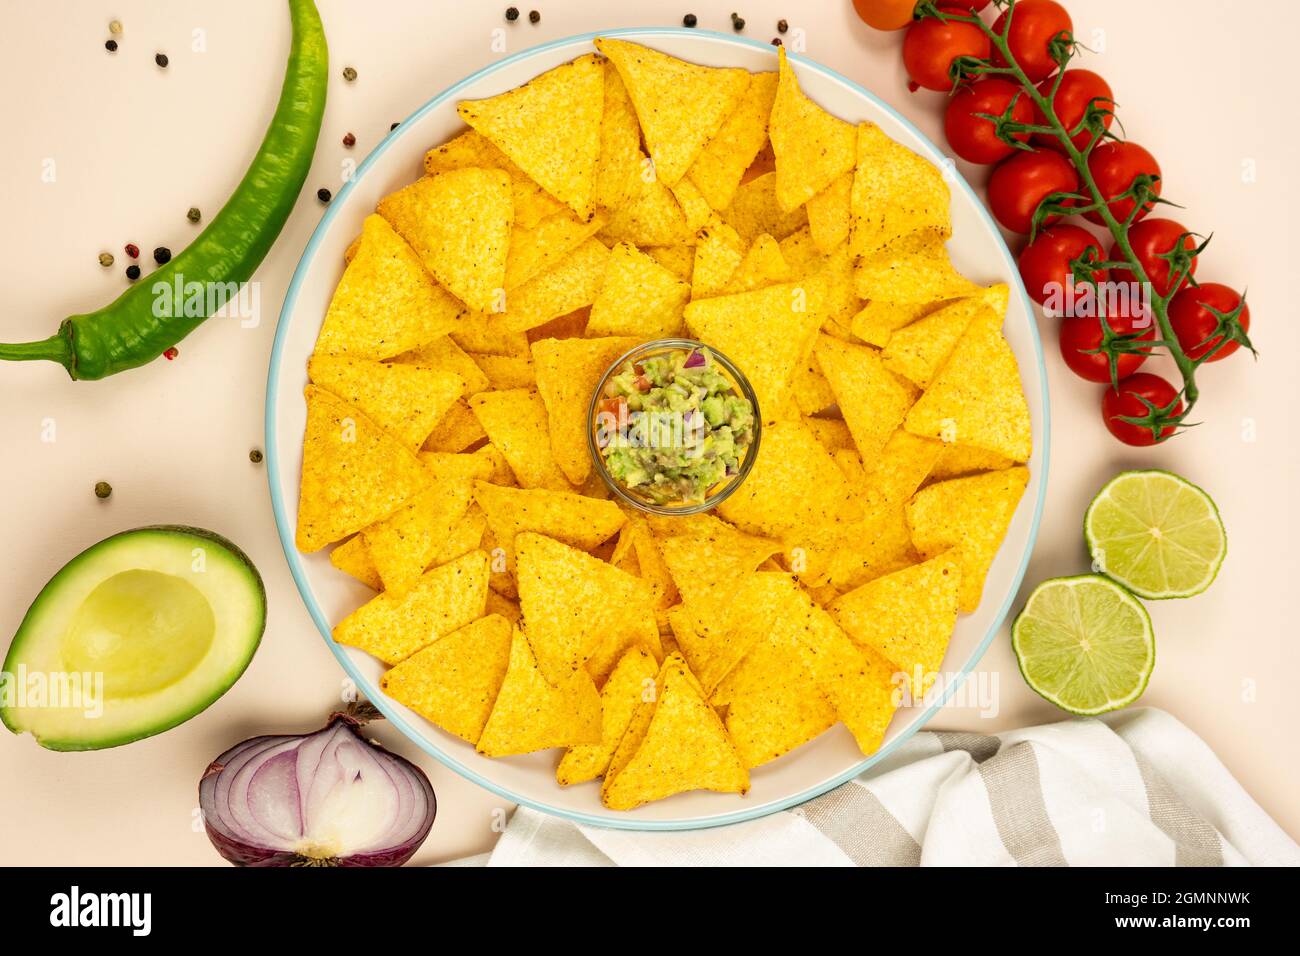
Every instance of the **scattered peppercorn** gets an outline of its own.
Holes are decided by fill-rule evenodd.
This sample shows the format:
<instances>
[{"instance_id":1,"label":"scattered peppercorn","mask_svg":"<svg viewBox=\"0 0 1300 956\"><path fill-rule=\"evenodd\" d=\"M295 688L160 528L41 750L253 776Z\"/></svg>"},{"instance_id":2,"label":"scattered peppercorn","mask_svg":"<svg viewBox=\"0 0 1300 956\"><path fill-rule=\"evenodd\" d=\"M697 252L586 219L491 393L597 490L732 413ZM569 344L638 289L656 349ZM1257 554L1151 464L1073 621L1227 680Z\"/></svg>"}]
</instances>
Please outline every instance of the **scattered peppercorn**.
<instances>
[{"instance_id":1,"label":"scattered peppercorn","mask_svg":"<svg viewBox=\"0 0 1300 956\"><path fill-rule=\"evenodd\" d=\"M164 265L171 259L172 254L169 248L159 246L153 252L153 257L156 263L160 265Z\"/></svg>"},{"instance_id":2,"label":"scattered peppercorn","mask_svg":"<svg viewBox=\"0 0 1300 956\"><path fill-rule=\"evenodd\" d=\"M342 142L345 147L350 148L355 145L356 139L353 133L349 132L343 136Z\"/></svg>"},{"instance_id":3,"label":"scattered peppercorn","mask_svg":"<svg viewBox=\"0 0 1300 956\"><path fill-rule=\"evenodd\" d=\"M166 68L169 63L169 59L166 54L162 53L155 54L155 63L161 68Z\"/></svg>"},{"instance_id":4,"label":"scattered peppercorn","mask_svg":"<svg viewBox=\"0 0 1300 956\"><path fill-rule=\"evenodd\" d=\"M343 69L342 75L346 82L352 82L356 80L358 73L353 67L349 66Z\"/></svg>"},{"instance_id":5,"label":"scattered peppercorn","mask_svg":"<svg viewBox=\"0 0 1300 956\"><path fill-rule=\"evenodd\" d=\"M110 39L105 42L105 47L107 51L111 53L116 52L118 48L118 43L114 40Z\"/></svg>"},{"instance_id":6,"label":"scattered peppercorn","mask_svg":"<svg viewBox=\"0 0 1300 956\"><path fill-rule=\"evenodd\" d=\"M732 13L731 17L734 31L739 32L743 31L745 26L745 20L736 13Z\"/></svg>"},{"instance_id":7,"label":"scattered peppercorn","mask_svg":"<svg viewBox=\"0 0 1300 956\"><path fill-rule=\"evenodd\" d=\"M787 19L780 19L777 24L778 33L783 34L787 32L789 27Z\"/></svg>"},{"instance_id":8,"label":"scattered peppercorn","mask_svg":"<svg viewBox=\"0 0 1300 956\"><path fill-rule=\"evenodd\" d=\"M771 44L775 47L779 47L783 45L782 40L778 37L776 37L771 40Z\"/></svg>"},{"instance_id":9,"label":"scattered peppercorn","mask_svg":"<svg viewBox=\"0 0 1300 956\"><path fill-rule=\"evenodd\" d=\"M323 187L317 190L317 197L320 202L325 203L329 203L332 198L332 192L328 189Z\"/></svg>"},{"instance_id":10,"label":"scattered peppercorn","mask_svg":"<svg viewBox=\"0 0 1300 956\"><path fill-rule=\"evenodd\" d=\"M113 19L115 20L110 21L109 28L111 34L116 35L122 34L123 30L123 26L119 20Z\"/></svg>"},{"instance_id":11,"label":"scattered peppercorn","mask_svg":"<svg viewBox=\"0 0 1300 956\"><path fill-rule=\"evenodd\" d=\"M99 481L94 486L94 492L97 498L102 499L106 499L110 497L112 493L112 487L107 481Z\"/></svg>"},{"instance_id":12,"label":"scattered peppercorn","mask_svg":"<svg viewBox=\"0 0 1300 956\"><path fill-rule=\"evenodd\" d=\"M198 207L190 207L187 213L187 218L190 223L199 223L201 219L201 212Z\"/></svg>"},{"instance_id":13,"label":"scattered peppercorn","mask_svg":"<svg viewBox=\"0 0 1300 956\"><path fill-rule=\"evenodd\" d=\"M100 253L98 258L100 265L106 268L111 267L114 262L114 258L111 253L105 252Z\"/></svg>"},{"instance_id":14,"label":"scattered peppercorn","mask_svg":"<svg viewBox=\"0 0 1300 956\"><path fill-rule=\"evenodd\" d=\"M511 6L506 9L505 14L506 21L513 22L519 18L519 12L518 8Z\"/></svg>"},{"instance_id":15,"label":"scattered peppercorn","mask_svg":"<svg viewBox=\"0 0 1300 956\"><path fill-rule=\"evenodd\" d=\"M390 132L397 129L400 124L400 121L394 122L390 125Z\"/></svg>"},{"instance_id":16,"label":"scattered peppercorn","mask_svg":"<svg viewBox=\"0 0 1300 956\"><path fill-rule=\"evenodd\" d=\"M168 348L162 353L164 358L169 361L173 360L178 356L179 352L178 348L174 346Z\"/></svg>"},{"instance_id":17,"label":"scattered peppercorn","mask_svg":"<svg viewBox=\"0 0 1300 956\"><path fill-rule=\"evenodd\" d=\"M529 11L529 22L532 24L536 24L540 22L541 17L540 12L536 10Z\"/></svg>"},{"instance_id":18,"label":"scattered peppercorn","mask_svg":"<svg viewBox=\"0 0 1300 956\"><path fill-rule=\"evenodd\" d=\"M692 28L696 27L698 21L696 15L692 14L688 14L683 17L683 25L687 28Z\"/></svg>"},{"instance_id":19,"label":"scattered peppercorn","mask_svg":"<svg viewBox=\"0 0 1300 956\"><path fill-rule=\"evenodd\" d=\"M252 448L249 453L249 459L252 463L257 464L263 462L263 452L257 448Z\"/></svg>"},{"instance_id":20,"label":"scattered peppercorn","mask_svg":"<svg viewBox=\"0 0 1300 956\"><path fill-rule=\"evenodd\" d=\"M129 243L125 245L125 253L131 258L138 258L139 254L139 249L137 245L133 243Z\"/></svg>"},{"instance_id":21,"label":"scattered peppercorn","mask_svg":"<svg viewBox=\"0 0 1300 956\"><path fill-rule=\"evenodd\" d=\"M135 281L140 277L141 273L140 267L138 265L132 264L125 271L126 277L131 281Z\"/></svg>"}]
</instances>

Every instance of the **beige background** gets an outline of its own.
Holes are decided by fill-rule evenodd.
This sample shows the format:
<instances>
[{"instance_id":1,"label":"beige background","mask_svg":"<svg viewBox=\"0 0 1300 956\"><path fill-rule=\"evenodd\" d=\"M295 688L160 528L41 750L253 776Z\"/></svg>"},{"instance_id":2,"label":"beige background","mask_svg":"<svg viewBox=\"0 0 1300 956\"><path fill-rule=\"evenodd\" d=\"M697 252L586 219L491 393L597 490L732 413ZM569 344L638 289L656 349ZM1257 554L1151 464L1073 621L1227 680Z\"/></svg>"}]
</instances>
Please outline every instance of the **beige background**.
<instances>
[{"instance_id":1,"label":"beige background","mask_svg":"<svg viewBox=\"0 0 1300 956\"><path fill-rule=\"evenodd\" d=\"M248 449L261 445L265 376L274 324L290 273L321 211L314 189L338 187L347 158L359 163L391 125L458 78L499 58L492 31L503 27L507 52L602 27L675 24L691 9L702 27L727 30L730 10L742 12L751 38L769 40L780 16L805 33L808 54L874 90L942 144L940 94L906 92L896 35L871 32L841 0L709 0L533 1L544 16L539 26L503 22L504 3L318 0L332 49L330 100L309 188L260 273L262 324L254 330L214 321L181 344L179 357L102 382L74 384L54 365L0 367L0 582L0 634L11 634L38 588L73 554L112 532L147 523L180 522L212 527L244 547L262 571L271 601L266 638L249 671L225 697L198 718L162 736L99 754L46 754L28 738L0 737L0 862L35 864L220 864L195 820L196 782L208 760L247 735L312 730L338 701L343 677L299 601L275 534L263 469L248 462ZM1059 360L1049 322L1043 321L1053 400L1052 468L1045 520L1026 581L1087 570L1080 532L1081 513L1095 490L1120 468L1153 465L1175 469L1208 489L1222 509L1230 537L1230 555L1213 589L1196 599L1151 605L1158 641L1157 669L1142 703L1167 709L1203 736L1252 795L1294 837L1300 837L1300 768L1295 740L1297 649L1293 594L1298 571L1294 490L1300 483L1295 416L1297 316L1288 293L1298 249L1290 224L1300 160L1288 68L1300 17L1288 1L1258 0L1248 16L1214 0L1072 0L1077 36L1096 52L1083 62L1110 79L1129 136L1149 147L1163 164L1166 195L1185 206L1184 225L1216 236L1198 275L1249 290L1260 362L1242 356L1203 371L1199 427L1160 450L1129 450L1111 440L1099 420L1099 388L1072 378ZM16 341L47 336L64 315L99 307L123 289L124 242L181 249L197 231L184 217L191 204L213 216L240 177L278 96L289 27L283 3L260 0L219 3L49 0L7 6L4 146L0 150L7 227L0 234L0 339ZM447 772L381 724L374 734L427 768L439 797L438 822L416 861L432 862L490 848L502 801ZM984 731L1055 720L1063 715L1030 692L1019 678L1004 630L977 669L985 688L997 688L995 718L971 708L946 710L932 727ZM112 15L126 24L118 54L102 47ZM91 486L102 478L115 486L111 501L96 501ZM110 271L95 262L105 248L119 259ZM359 70L353 85L338 76L346 64ZM157 50L171 57L166 72L152 63ZM339 143L348 130L358 137L353 151ZM50 421L57 440L40 441Z\"/></svg>"}]
</instances>

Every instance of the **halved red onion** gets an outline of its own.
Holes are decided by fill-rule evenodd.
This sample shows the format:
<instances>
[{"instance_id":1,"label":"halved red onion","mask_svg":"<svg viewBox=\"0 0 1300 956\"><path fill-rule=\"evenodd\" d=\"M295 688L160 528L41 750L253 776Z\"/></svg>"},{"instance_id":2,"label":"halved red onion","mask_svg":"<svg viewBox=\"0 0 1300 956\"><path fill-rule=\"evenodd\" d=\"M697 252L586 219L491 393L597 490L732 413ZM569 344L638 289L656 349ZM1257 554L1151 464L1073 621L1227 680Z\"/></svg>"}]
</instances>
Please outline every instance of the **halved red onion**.
<instances>
[{"instance_id":1,"label":"halved red onion","mask_svg":"<svg viewBox=\"0 0 1300 956\"><path fill-rule=\"evenodd\" d=\"M360 867L399 866L409 860L430 832L436 813L436 797L427 776L415 765L362 736L359 729L375 710L364 707L333 715L325 727L313 734L260 736L236 744L211 763L200 780L199 798L207 835L220 854L235 865L258 866L314 865Z\"/></svg>"}]
</instances>

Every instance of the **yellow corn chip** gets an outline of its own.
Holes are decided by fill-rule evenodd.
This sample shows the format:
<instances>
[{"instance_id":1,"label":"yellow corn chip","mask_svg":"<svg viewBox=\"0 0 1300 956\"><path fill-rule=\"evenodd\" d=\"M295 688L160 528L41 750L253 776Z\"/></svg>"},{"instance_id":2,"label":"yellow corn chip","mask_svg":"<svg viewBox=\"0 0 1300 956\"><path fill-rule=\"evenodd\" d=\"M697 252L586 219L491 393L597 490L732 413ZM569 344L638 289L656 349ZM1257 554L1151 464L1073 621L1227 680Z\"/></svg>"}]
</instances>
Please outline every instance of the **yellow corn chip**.
<instances>
[{"instance_id":1,"label":"yellow corn chip","mask_svg":"<svg viewBox=\"0 0 1300 956\"><path fill-rule=\"evenodd\" d=\"M983 314L995 319L982 296L974 296L953 302L893 333L882 354L885 367L896 374L908 379L922 389L926 389L970 324Z\"/></svg>"},{"instance_id":2,"label":"yellow corn chip","mask_svg":"<svg viewBox=\"0 0 1300 956\"><path fill-rule=\"evenodd\" d=\"M923 488L907 506L906 515L916 549L927 560L955 547L961 567L959 611L971 613L978 607L988 569L996 555L1028 481L1028 470L1022 466L940 482Z\"/></svg>"},{"instance_id":3,"label":"yellow corn chip","mask_svg":"<svg viewBox=\"0 0 1300 956\"><path fill-rule=\"evenodd\" d=\"M818 363L815 355L809 355L795 376L790 389L802 415L812 416L831 408L836 402L836 397Z\"/></svg>"},{"instance_id":4,"label":"yellow corn chip","mask_svg":"<svg viewBox=\"0 0 1300 956\"><path fill-rule=\"evenodd\" d=\"M664 246L648 246L641 250L683 282L690 283L692 279L695 251L694 246L681 244Z\"/></svg>"},{"instance_id":5,"label":"yellow corn chip","mask_svg":"<svg viewBox=\"0 0 1300 956\"><path fill-rule=\"evenodd\" d=\"M571 747L562 759L556 771L557 782L563 787L595 779L605 773L616 748L632 720L635 710L648 694L653 699L659 664L645 648L635 647L628 651L617 664L601 691L602 719L602 735L600 744Z\"/></svg>"},{"instance_id":6,"label":"yellow corn chip","mask_svg":"<svg viewBox=\"0 0 1300 956\"><path fill-rule=\"evenodd\" d=\"M632 199L610 213L608 222L599 236L611 241L627 241L639 246L688 244L692 241L693 233L681 204L663 180L654 176L654 170L648 159L642 157L642 170L635 181L636 191Z\"/></svg>"},{"instance_id":7,"label":"yellow corn chip","mask_svg":"<svg viewBox=\"0 0 1300 956\"><path fill-rule=\"evenodd\" d=\"M499 301L504 281L513 214L512 190L508 174L500 170L465 168L423 178L380 201L378 211L418 254L426 269L449 291L472 309L490 312Z\"/></svg>"},{"instance_id":8,"label":"yellow corn chip","mask_svg":"<svg viewBox=\"0 0 1300 956\"><path fill-rule=\"evenodd\" d=\"M506 329L517 332L523 332L588 305L594 301L602 283L609 251L597 238L585 241L557 264L509 293L504 318Z\"/></svg>"},{"instance_id":9,"label":"yellow corn chip","mask_svg":"<svg viewBox=\"0 0 1300 956\"><path fill-rule=\"evenodd\" d=\"M727 590L716 588L693 594L686 603L668 611L668 620L680 647L705 691L719 705L726 703L727 691L718 689L757 644L767 639L797 588L792 578L783 572L753 572L747 567L734 578Z\"/></svg>"},{"instance_id":10,"label":"yellow corn chip","mask_svg":"<svg viewBox=\"0 0 1300 956\"><path fill-rule=\"evenodd\" d=\"M779 243L782 255L795 277L801 278L815 273L823 267L826 261L824 254L820 252L812 238L810 227L806 225L782 239Z\"/></svg>"},{"instance_id":11,"label":"yellow corn chip","mask_svg":"<svg viewBox=\"0 0 1300 956\"><path fill-rule=\"evenodd\" d=\"M745 244L735 229L720 220L715 220L699 232L693 263L691 299L709 298L721 294L744 257Z\"/></svg>"},{"instance_id":12,"label":"yellow corn chip","mask_svg":"<svg viewBox=\"0 0 1300 956\"><path fill-rule=\"evenodd\" d=\"M462 395L467 397L490 388L490 382L474 360L449 336L443 336L416 349L403 353L394 360L399 363L454 373L464 381L465 385Z\"/></svg>"},{"instance_id":13,"label":"yellow corn chip","mask_svg":"<svg viewBox=\"0 0 1300 956\"><path fill-rule=\"evenodd\" d=\"M917 396L917 390L908 382L895 376L885 368L878 352L868 347L851 345L822 335L818 342L815 354L822 370L833 391L859 451L868 467L872 466L892 433L902 422Z\"/></svg>"},{"instance_id":14,"label":"yellow corn chip","mask_svg":"<svg viewBox=\"0 0 1300 956\"><path fill-rule=\"evenodd\" d=\"M810 234L814 244L819 251L827 253L837 248L849 238L850 228L850 198L853 180L853 173L845 173L831 182L827 187L807 201L807 211Z\"/></svg>"},{"instance_id":15,"label":"yellow corn chip","mask_svg":"<svg viewBox=\"0 0 1300 956\"><path fill-rule=\"evenodd\" d=\"M593 200L596 205L611 209L619 208L639 194L638 178L641 170L640 129L632 103L616 67L610 60L603 63L604 79L604 104L601 128L601 148L595 171Z\"/></svg>"},{"instance_id":16,"label":"yellow corn chip","mask_svg":"<svg viewBox=\"0 0 1300 956\"><path fill-rule=\"evenodd\" d=\"M683 309L690 295L690 287L648 255L627 243L620 243L611 250L602 287L592 306L586 332L589 337L612 336L635 336L643 340L679 336L683 329Z\"/></svg>"},{"instance_id":17,"label":"yellow corn chip","mask_svg":"<svg viewBox=\"0 0 1300 956\"><path fill-rule=\"evenodd\" d=\"M539 489L529 490L503 487L479 480L474 487L474 497L485 513L494 538L505 556L507 574L514 572L514 542L517 535L526 531L542 534L584 551L590 551L618 533L625 520L623 512L611 501L587 498L573 493Z\"/></svg>"},{"instance_id":18,"label":"yellow corn chip","mask_svg":"<svg viewBox=\"0 0 1300 956\"><path fill-rule=\"evenodd\" d=\"M513 624L518 624L522 619L522 614L517 602L510 599L492 590L488 591L486 606L486 614L500 614Z\"/></svg>"},{"instance_id":19,"label":"yellow corn chip","mask_svg":"<svg viewBox=\"0 0 1300 956\"><path fill-rule=\"evenodd\" d=\"M766 233L779 240L783 240L807 225L807 213L802 205L788 211L783 210L776 198L776 173L768 173L742 183L735 193L731 203L721 215L747 243L753 241L759 234Z\"/></svg>"},{"instance_id":20,"label":"yellow corn chip","mask_svg":"<svg viewBox=\"0 0 1300 956\"><path fill-rule=\"evenodd\" d=\"M305 390L307 413L296 539L298 549L305 552L313 552L389 515L431 485L430 476L411 451L355 407L326 390L308 384Z\"/></svg>"},{"instance_id":21,"label":"yellow corn chip","mask_svg":"<svg viewBox=\"0 0 1300 956\"><path fill-rule=\"evenodd\" d=\"M554 683L542 675L528 638L516 627L511 645L507 672L492 710L477 744L478 752L490 757L528 753L543 749L600 743L602 728L600 696L590 676L580 668L563 674Z\"/></svg>"},{"instance_id":22,"label":"yellow corn chip","mask_svg":"<svg viewBox=\"0 0 1300 956\"><path fill-rule=\"evenodd\" d=\"M586 220L579 219L571 210L564 208L530 228L515 227L511 234L504 283L505 290L514 289L559 263L571 252L602 229L606 223L605 215L597 213Z\"/></svg>"},{"instance_id":23,"label":"yellow corn chip","mask_svg":"<svg viewBox=\"0 0 1300 956\"><path fill-rule=\"evenodd\" d=\"M507 172L511 179L514 226L529 229L548 216L564 208L563 204L545 192L489 140L473 129L468 129L453 140L426 153L424 163L426 173L431 176L448 171L470 167L499 169Z\"/></svg>"},{"instance_id":24,"label":"yellow corn chip","mask_svg":"<svg viewBox=\"0 0 1300 956\"><path fill-rule=\"evenodd\" d=\"M416 450L464 391L464 380L454 372L402 364L392 364L343 356L313 355L308 364L308 377L313 383L343 398L390 432L410 449Z\"/></svg>"},{"instance_id":25,"label":"yellow corn chip","mask_svg":"<svg viewBox=\"0 0 1300 956\"><path fill-rule=\"evenodd\" d=\"M979 294L982 288L959 274L951 264L942 239L927 232L920 232L901 240L876 255L859 260L855 268L855 282L858 295L865 299L886 301L901 305L926 303Z\"/></svg>"},{"instance_id":26,"label":"yellow corn chip","mask_svg":"<svg viewBox=\"0 0 1300 956\"><path fill-rule=\"evenodd\" d=\"M901 304L878 300L866 303L851 319L850 328L853 335L862 341L880 348L886 347L894 333L944 305L942 302L931 303Z\"/></svg>"},{"instance_id":27,"label":"yellow corn chip","mask_svg":"<svg viewBox=\"0 0 1300 956\"><path fill-rule=\"evenodd\" d=\"M478 742L506 675L510 659L513 627L509 621L498 615L488 615L444 636L395 666L381 677L380 687L391 697L445 730L473 744Z\"/></svg>"},{"instance_id":28,"label":"yellow corn chip","mask_svg":"<svg viewBox=\"0 0 1300 956\"><path fill-rule=\"evenodd\" d=\"M684 177L670 188L682 211L688 232L694 233L707 224L714 215L713 210L695 185L688 178Z\"/></svg>"},{"instance_id":29,"label":"yellow corn chip","mask_svg":"<svg viewBox=\"0 0 1300 956\"><path fill-rule=\"evenodd\" d=\"M717 715L704 699L684 660L674 657L665 662L660 682L660 695L639 746L615 776L607 775L601 798L608 808L626 810L685 791L700 789L731 793L746 793L749 788L749 776Z\"/></svg>"},{"instance_id":30,"label":"yellow corn chip","mask_svg":"<svg viewBox=\"0 0 1300 956\"><path fill-rule=\"evenodd\" d=\"M780 552L780 544L770 539L743 533L722 522L712 526L661 540L659 547L664 563L684 601L693 604L704 600L716 589L721 588L730 597L736 581L752 573L770 556ZM698 675L701 669L693 667Z\"/></svg>"},{"instance_id":31,"label":"yellow corn chip","mask_svg":"<svg viewBox=\"0 0 1300 956\"><path fill-rule=\"evenodd\" d=\"M940 453L929 475L929 480L940 481L985 471L995 471L1010 467L1014 462L1000 455L977 448L956 444L944 444Z\"/></svg>"},{"instance_id":32,"label":"yellow corn chip","mask_svg":"<svg viewBox=\"0 0 1300 956\"><path fill-rule=\"evenodd\" d=\"M1000 332L1000 318L985 310L983 317L972 322L930 386L907 415L905 427L916 434L980 448L1019 462L1028 461L1032 446L1030 419L1015 356Z\"/></svg>"},{"instance_id":33,"label":"yellow corn chip","mask_svg":"<svg viewBox=\"0 0 1300 956\"><path fill-rule=\"evenodd\" d=\"M616 65L634 106L648 150L654 161L657 177L669 186L676 184L740 102L750 82L749 74L744 69L704 67L682 61L652 49L625 41L599 37L594 45Z\"/></svg>"},{"instance_id":34,"label":"yellow corn chip","mask_svg":"<svg viewBox=\"0 0 1300 956\"><path fill-rule=\"evenodd\" d=\"M876 579L836 599L826 609L851 638L875 651L897 669L907 675L916 698L922 697L937 676L956 622L961 569L956 552L947 552L922 563Z\"/></svg>"},{"instance_id":35,"label":"yellow corn chip","mask_svg":"<svg viewBox=\"0 0 1300 956\"><path fill-rule=\"evenodd\" d=\"M382 581L367 550L363 536L358 534L337 545L330 551L330 560L333 565L374 590L378 591L383 589Z\"/></svg>"},{"instance_id":36,"label":"yellow corn chip","mask_svg":"<svg viewBox=\"0 0 1300 956\"><path fill-rule=\"evenodd\" d=\"M507 460L520 486L526 488L549 488L555 490L572 490L552 454L545 407L537 392L522 389L484 392L470 398L470 408L493 444Z\"/></svg>"},{"instance_id":37,"label":"yellow corn chip","mask_svg":"<svg viewBox=\"0 0 1300 956\"><path fill-rule=\"evenodd\" d=\"M348 616L334 628L333 637L337 643L359 648L390 665L397 663L444 635L463 627L483 615L486 601L488 570L487 554L476 550L447 564L432 568L414 582L401 590L383 592Z\"/></svg>"},{"instance_id":38,"label":"yellow corn chip","mask_svg":"<svg viewBox=\"0 0 1300 956\"><path fill-rule=\"evenodd\" d=\"M843 174L854 169L856 158L856 136L852 125L828 113L803 95L783 46L778 48L780 79L769 123L769 134L776 160L776 194L782 210L790 211L805 204Z\"/></svg>"},{"instance_id":39,"label":"yellow corn chip","mask_svg":"<svg viewBox=\"0 0 1300 956\"><path fill-rule=\"evenodd\" d=\"M491 313L469 312L457 322L450 336L460 348L469 353L481 355L527 355L528 347L527 337L524 333L508 328L504 315Z\"/></svg>"},{"instance_id":40,"label":"yellow corn chip","mask_svg":"<svg viewBox=\"0 0 1300 956\"><path fill-rule=\"evenodd\" d=\"M734 294L789 281L793 278L791 271L782 254L778 242L767 234L760 234L755 239L723 289L723 294Z\"/></svg>"},{"instance_id":41,"label":"yellow corn chip","mask_svg":"<svg viewBox=\"0 0 1300 956\"><path fill-rule=\"evenodd\" d=\"M536 372L530 354L521 355L474 355L474 360L484 372L488 379L492 389L501 390L536 387Z\"/></svg>"},{"instance_id":42,"label":"yellow corn chip","mask_svg":"<svg viewBox=\"0 0 1300 956\"><path fill-rule=\"evenodd\" d=\"M807 664L833 705L839 718L851 732L864 756L878 750L901 697L900 688L904 678L887 661L870 648L854 644L823 610L818 608L810 618L811 626L803 634Z\"/></svg>"},{"instance_id":43,"label":"yellow corn chip","mask_svg":"<svg viewBox=\"0 0 1300 956\"><path fill-rule=\"evenodd\" d=\"M458 113L466 123L484 135L545 190L584 218L591 214L596 165L601 149L601 123L604 112L604 69L596 55L585 55L537 76L520 87L488 99L459 103Z\"/></svg>"},{"instance_id":44,"label":"yellow corn chip","mask_svg":"<svg viewBox=\"0 0 1300 956\"><path fill-rule=\"evenodd\" d=\"M565 339L583 337L590 314L590 307L586 306L561 316L528 330L526 334L529 344L547 338Z\"/></svg>"},{"instance_id":45,"label":"yellow corn chip","mask_svg":"<svg viewBox=\"0 0 1300 956\"><path fill-rule=\"evenodd\" d=\"M538 382L538 392L545 407L551 452L555 461L571 483L580 486L588 477L592 465L587 439L589 403L601 375L619 357L640 343L641 338L605 337L588 339L543 340L533 344L532 349ZM521 477L521 484L530 487Z\"/></svg>"},{"instance_id":46,"label":"yellow corn chip","mask_svg":"<svg viewBox=\"0 0 1300 956\"><path fill-rule=\"evenodd\" d=\"M360 242L333 296L316 343L316 352L378 359L387 358L432 341L449 332L464 307L433 281L416 254L382 217L373 215L366 217Z\"/></svg>"},{"instance_id":47,"label":"yellow corn chip","mask_svg":"<svg viewBox=\"0 0 1300 956\"><path fill-rule=\"evenodd\" d=\"M717 133L708 141L687 172L687 176L714 210L722 211L729 206L744 174L766 142L768 121L776 94L778 75L773 72L751 74L749 85L735 110L729 115Z\"/></svg>"},{"instance_id":48,"label":"yellow corn chip","mask_svg":"<svg viewBox=\"0 0 1300 956\"><path fill-rule=\"evenodd\" d=\"M457 453L469 449L486 438L487 434L466 401L462 399L455 402L424 442L423 451L431 452Z\"/></svg>"},{"instance_id":49,"label":"yellow corn chip","mask_svg":"<svg viewBox=\"0 0 1300 956\"><path fill-rule=\"evenodd\" d=\"M803 418L805 424L823 446L831 453L842 450L855 450L851 434L847 425L842 419L836 419L816 417Z\"/></svg>"},{"instance_id":50,"label":"yellow corn chip","mask_svg":"<svg viewBox=\"0 0 1300 956\"><path fill-rule=\"evenodd\" d=\"M949 190L941 170L920 156L888 137L875 124L864 122L858 126L856 167L851 200L854 223L851 242L853 254L858 257L876 255L905 237L923 233L941 240L951 235Z\"/></svg>"}]
</instances>

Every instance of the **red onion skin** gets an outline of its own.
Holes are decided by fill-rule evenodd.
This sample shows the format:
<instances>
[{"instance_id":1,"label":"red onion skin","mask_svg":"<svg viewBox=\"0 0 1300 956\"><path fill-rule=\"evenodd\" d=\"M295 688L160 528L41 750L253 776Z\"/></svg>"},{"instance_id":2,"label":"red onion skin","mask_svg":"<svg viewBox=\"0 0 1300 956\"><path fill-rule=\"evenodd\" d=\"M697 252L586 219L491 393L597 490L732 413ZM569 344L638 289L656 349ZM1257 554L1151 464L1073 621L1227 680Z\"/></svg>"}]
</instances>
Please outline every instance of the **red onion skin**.
<instances>
[{"instance_id":1,"label":"red onion skin","mask_svg":"<svg viewBox=\"0 0 1300 956\"><path fill-rule=\"evenodd\" d=\"M211 804L217 777L229 763L252 747L277 740L304 739L315 735L265 735L245 740L226 751L209 765L200 780L199 791L205 830L211 843L221 856L236 866L259 867L326 866L364 868L401 866L409 861L427 837L436 816L437 806L436 797L431 784L422 770L401 756L364 737L360 732L361 722L346 714L335 714L319 733L327 732L339 721L364 745L379 751L384 759L395 762L405 771L407 776L423 793L429 808L425 822L418 831L400 845L375 851L325 859L312 857L271 847L260 846L239 840L217 828L209 818L208 808Z\"/></svg>"}]
</instances>

